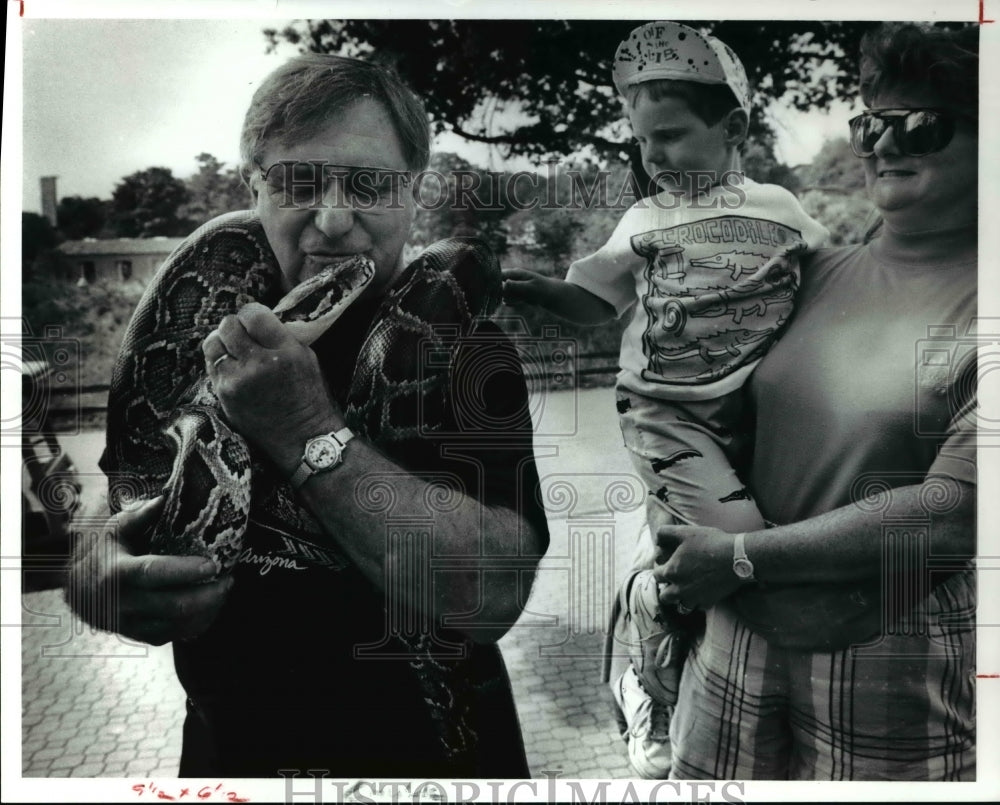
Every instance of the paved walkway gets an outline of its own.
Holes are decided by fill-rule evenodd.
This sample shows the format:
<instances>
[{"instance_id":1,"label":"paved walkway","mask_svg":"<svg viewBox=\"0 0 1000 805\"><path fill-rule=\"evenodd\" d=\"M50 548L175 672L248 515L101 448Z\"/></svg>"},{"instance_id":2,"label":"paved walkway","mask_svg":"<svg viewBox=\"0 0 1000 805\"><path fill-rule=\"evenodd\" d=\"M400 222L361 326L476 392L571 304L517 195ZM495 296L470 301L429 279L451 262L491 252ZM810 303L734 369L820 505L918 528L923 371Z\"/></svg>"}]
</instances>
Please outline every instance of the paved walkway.
<instances>
[{"instance_id":1,"label":"paved walkway","mask_svg":"<svg viewBox=\"0 0 1000 805\"><path fill-rule=\"evenodd\" d=\"M599 677L606 615L641 521L643 494L630 472L616 423L612 390L598 389L547 396L534 412L539 427L536 448L552 539L524 615L501 643L511 676L533 776L557 772L561 778L623 778L632 776ZM178 765L184 696L173 672L170 648L134 644L116 636L94 633L71 616L58 590L23 595L22 668L22 772L25 777L175 777ZM61 440L85 478L84 512L97 513L101 504L96 462L102 441L101 433L84 433Z\"/></svg>"}]
</instances>

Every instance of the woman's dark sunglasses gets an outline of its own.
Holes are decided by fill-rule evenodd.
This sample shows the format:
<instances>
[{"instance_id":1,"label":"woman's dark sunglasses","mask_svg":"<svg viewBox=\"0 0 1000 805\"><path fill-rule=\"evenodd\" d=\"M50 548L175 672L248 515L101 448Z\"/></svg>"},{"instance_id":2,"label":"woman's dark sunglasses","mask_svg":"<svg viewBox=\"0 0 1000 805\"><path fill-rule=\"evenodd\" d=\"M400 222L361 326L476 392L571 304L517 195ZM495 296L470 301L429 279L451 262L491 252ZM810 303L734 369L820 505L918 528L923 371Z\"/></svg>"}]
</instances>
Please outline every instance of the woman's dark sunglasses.
<instances>
[{"instance_id":1,"label":"woman's dark sunglasses","mask_svg":"<svg viewBox=\"0 0 1000 805\"><path fill-rule=\"evenodd\" d=\"M868 110L850 120L850 144L855 155L862 158L872 157L875 146L887 129L891 128L894 144L900 154L912 157L921 157L944 149L951 141L955 132L955 116L945 110L930 108L896 108L888 109Z\"/></svg>"}]
</instances>

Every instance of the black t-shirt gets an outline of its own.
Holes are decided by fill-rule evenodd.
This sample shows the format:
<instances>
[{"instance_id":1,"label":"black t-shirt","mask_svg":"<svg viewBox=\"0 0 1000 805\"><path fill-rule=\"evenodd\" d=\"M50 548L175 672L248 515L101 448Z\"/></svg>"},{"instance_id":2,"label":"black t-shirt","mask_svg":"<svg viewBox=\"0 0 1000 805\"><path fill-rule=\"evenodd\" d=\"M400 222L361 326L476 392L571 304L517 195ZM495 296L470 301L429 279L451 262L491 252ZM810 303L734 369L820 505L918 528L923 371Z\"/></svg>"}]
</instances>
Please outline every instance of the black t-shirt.
<instances>
[{"instance_id":1,"label":"black t-shirt","mask_svg":"<svg viewBox=\"0 0 1000 805\"><path fill-rule=\"evenodd\" d=\"M498 647L472 644L447 631L434 632L438 653L452 649L466 653L464 659L440 659L444 674L426 673L428 661L391 635L393 623L412 633L421 628L386 606L386 597L338 552L334 539L321 534L304 535L282 518L280 509L262 510L255 502L241 560L234 570L235 585L218 620L201 638L174 644L177 673L189 697L181 776L274 777L283 769L325 769L333 777L525 777L529 775L509 683ZM485 321L461 346L449 392L450 425L439 435L413 440L394 459L409 471L460 486L487 505L517 510L540 533L547 534L532 451L532 430L527 393L515 348L495 325ZM332 393L342 401L372 309L354 308L314 346ZM386 512L386 538L418 541L434 529L433 501L424 520L398 523ZM533 560L512 544L502 560L510 569L493 572L518 573L518 558L526 568ZM436 583L447 583L447 573L436 573ZM427 691L428 675L432 684L445 689Z\"/></svg>"}]
</instances>

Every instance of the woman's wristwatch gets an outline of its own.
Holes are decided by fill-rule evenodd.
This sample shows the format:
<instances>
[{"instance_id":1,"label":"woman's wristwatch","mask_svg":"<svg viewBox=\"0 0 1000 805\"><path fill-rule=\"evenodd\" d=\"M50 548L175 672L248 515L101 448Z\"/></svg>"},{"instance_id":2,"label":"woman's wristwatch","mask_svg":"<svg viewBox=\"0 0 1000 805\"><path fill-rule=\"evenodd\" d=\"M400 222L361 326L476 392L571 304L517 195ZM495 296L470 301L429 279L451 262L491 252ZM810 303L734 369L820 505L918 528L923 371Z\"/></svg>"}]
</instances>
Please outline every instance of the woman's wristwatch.
<instances>
[{"instance_id":1,"label":"woman's wristwatch","mask_svg":"<svg viewBox=\"0 0 1000 805\"><path fill-rule=\"evenodd\" d=\"M746 554L745 545L745 533L739 533L735 536L733 552L733 571L738 578L742 581L755 581L754 570L754 566Z\"/></svg>"},{"instance_id":2,"label":"woman's wristwatch","mask_svg":"<svg viewBox=\"0 0 1000 805\"><path fill-rule=\"evenodd\" d=\"M298 490L312 475L335 468L343 461L343 452L346 445L354 436L351 430L345 427L337 431L315 437L307 441L305 446L302 460L299 466L290 478L290 483L293 489Z\"/></svg>"}]
</instances>

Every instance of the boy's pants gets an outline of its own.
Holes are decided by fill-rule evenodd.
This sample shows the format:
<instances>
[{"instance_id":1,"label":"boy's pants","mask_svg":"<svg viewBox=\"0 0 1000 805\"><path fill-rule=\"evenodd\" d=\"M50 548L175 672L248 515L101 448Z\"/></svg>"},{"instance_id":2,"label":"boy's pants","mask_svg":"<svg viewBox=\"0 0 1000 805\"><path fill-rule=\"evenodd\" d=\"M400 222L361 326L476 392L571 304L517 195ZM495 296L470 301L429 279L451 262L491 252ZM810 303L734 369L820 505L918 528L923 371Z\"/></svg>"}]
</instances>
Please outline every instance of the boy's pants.
<instances>
[{"instance_id":1,"label":"boy's pants","mask_svg":"<svg viewBox=\"0 0 1000 805\"><path fill-rule=\"evenodd\" d=\"M739 389L725 396L705 401L681 402L660 400L619 387L615 392L622 433L633 463L649 492L647 511L654 541L657 525L675 523L708 526L734 533L763 529L764 521L749 493L731 464L745 440L737 433L742 417L743 391Z\"/></svg>"}]
</instances>

